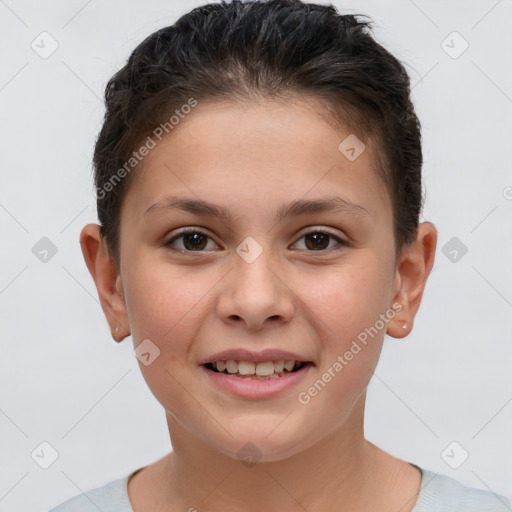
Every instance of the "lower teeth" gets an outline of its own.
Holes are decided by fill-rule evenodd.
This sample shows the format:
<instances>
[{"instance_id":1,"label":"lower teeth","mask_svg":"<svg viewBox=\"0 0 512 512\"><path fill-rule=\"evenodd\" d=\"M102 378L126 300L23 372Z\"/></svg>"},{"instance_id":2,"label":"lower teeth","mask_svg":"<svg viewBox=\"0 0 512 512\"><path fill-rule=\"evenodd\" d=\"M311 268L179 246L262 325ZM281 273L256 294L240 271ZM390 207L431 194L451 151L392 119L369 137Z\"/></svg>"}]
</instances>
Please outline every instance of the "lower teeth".
<instances>
[{"instance_id":1,"label":"lower teeth","mask_svg":"<svg viewBox=\"0 0 512 512\"><path fill-rule=\"evenodd\" d=\"M237 372L235 373L230 373L226 371L228 370L218 371L211 367L208 368L216 373L220 373L238 378L252 380L268 380L277 379L283 377L292 373L301 367L296 367L291 371L284 369L280 372L265 376L261 376L256 374L250 375L243 375Z\"/></svg>"},{"instance_id":2,"label":"lower teeth","mask_svg":"<svg viewBox=\"0 0 512 512\"><path fill-rule=\"evenodd\" d=\"M235 374L228 374L239 378L251 380L264 380L277 379L281 376L275 373L271 375L267 376L251 375L241 375L239 373Z\"/></svg>"},{"instance_id":3,"label":"lower teeth","mask_svg":"<svg viewBox=\"0 0 512 512\"><path fill-rule=\"evenodd\" d=\"M266 380L277 379L284 376L289 374L293 372L284 371L281 373L272 373L274 374L268 376L252 375L242 375L237 372L238 373L231 374L227 372L219 372L222 373L235 377L243 379L254 380Z\"/></svg>"}]
</instances>

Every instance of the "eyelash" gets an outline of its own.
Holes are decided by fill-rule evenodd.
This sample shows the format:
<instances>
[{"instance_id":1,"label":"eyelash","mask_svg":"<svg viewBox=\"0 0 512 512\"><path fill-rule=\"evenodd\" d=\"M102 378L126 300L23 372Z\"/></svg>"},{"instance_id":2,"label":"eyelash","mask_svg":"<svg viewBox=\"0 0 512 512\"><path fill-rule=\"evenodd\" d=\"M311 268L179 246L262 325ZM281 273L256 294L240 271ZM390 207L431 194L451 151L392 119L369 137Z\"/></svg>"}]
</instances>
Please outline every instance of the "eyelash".
<instances>
[{"instance_id":1,"label":"eyelash","mask_svg":"<svg viewBox=\"0 0 512 512\"><path fill-rule=\"evenodd\" d=\"M172 250L183 253L197 253L206 252L203 250L194 251L185 249L178 249L172 246L172 243L177 240L188 234L199 234L213 240L210 236L196 228L189 228L183 230L162 245L170 248ZM330 237L338 242L338 247L327 249L312 250L304 249L308 252L325 252L335 250L341 247L348 247L349 243L343 239L335 235L328 231L320 229L316 229L302 234L298 241L308 235L321 233Z\"/></svg>"}]
</instances>

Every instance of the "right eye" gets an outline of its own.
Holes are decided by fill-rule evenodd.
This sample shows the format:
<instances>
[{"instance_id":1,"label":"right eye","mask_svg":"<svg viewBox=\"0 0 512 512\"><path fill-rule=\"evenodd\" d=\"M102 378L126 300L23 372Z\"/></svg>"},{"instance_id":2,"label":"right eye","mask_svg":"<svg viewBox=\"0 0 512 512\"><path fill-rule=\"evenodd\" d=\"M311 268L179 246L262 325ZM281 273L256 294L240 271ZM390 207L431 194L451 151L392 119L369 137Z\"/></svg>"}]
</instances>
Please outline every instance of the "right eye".
<instances>
[{"instance_id":1,"label":"right eye","mask_svg":"<svg viewBox=\"0 0 512 512\"><path fill-rule=\"evenodd\" d=\"M201 252L209 249L205 248L207 239L211 239L210 237L201 231L189 228L180 232L164 244L174 250L178 250L181 252ZM177 248L173 246L173 242L180 239L183 241L183 246Z\"/></svg>"}]
</instances>

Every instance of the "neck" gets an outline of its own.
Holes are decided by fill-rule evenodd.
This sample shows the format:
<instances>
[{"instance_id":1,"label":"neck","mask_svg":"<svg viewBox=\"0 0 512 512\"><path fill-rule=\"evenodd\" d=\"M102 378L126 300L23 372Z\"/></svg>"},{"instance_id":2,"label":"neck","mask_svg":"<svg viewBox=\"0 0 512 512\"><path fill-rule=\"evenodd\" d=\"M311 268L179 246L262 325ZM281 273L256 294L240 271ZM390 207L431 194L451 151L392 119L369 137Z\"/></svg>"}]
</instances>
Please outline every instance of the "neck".
<instances>
[{"instance_id":1,"label":"neck","mask_svg":"<svg viewBox=\"0 0 512 512\"><path fill-rule=\"evenodd\" d=\"M282 512L303 509L310 511L325 510L353 511L366 509L370 503L379 504L379 494L382 490L382 451L366 440L363 433L363 419L364 397L361 398L343 428L333 432L319 443L284 460L249 465L223 454L208 444L193 436L171 416L167 416L173 451L163 459L159 480L162 484L158 492L168 509L185 510L191 511L205 509L213 512L231 510Z\"/></svg>"}]
</instances>

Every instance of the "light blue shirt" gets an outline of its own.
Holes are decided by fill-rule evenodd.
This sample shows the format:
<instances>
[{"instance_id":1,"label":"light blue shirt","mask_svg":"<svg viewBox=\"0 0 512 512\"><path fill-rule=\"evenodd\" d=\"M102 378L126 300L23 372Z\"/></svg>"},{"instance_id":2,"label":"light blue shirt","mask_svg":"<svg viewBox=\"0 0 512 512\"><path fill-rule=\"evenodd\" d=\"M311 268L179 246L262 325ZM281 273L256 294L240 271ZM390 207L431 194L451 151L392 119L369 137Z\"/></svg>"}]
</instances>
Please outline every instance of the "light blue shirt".
<instances>
[{"instance_id":1,"label":"light blue shirt","mask_svg":"<svg viewBox=\"0 0 512 512\"><path fill-rule=\"evenodd\" d=\"M468 487L448 476L424 469L412 464L422 472L421 489L414 507L411 512L512 512L512 499L492 492ZM129 479L137 470L122 478L111 482L101 487L93 489L83 494L71 498L49 512L99 512L133 512L127 492L127 485Z\"/></svg>"}]
</instances>

